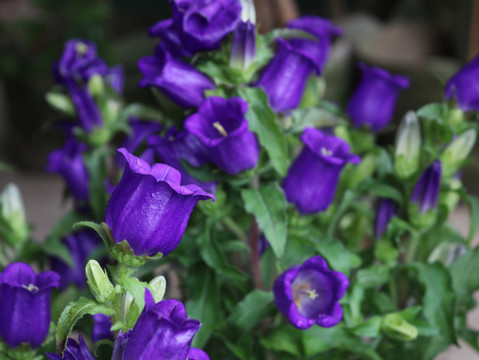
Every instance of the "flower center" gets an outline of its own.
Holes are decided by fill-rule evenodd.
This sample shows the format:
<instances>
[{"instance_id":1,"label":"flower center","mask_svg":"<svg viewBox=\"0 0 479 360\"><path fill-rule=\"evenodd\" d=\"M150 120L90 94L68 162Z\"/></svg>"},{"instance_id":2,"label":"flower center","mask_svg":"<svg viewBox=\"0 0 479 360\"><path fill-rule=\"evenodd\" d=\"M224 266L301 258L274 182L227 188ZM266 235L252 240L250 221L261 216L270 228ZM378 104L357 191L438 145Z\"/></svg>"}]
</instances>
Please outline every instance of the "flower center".
<instances>
[{"instance_id":1,"label":"flower center","mask_svg":"<svg viewBox=\"0 0 479 360\"><path fill-rule=\"evenodd\" d=\"M228 135L228 134L224 127L218 122L214 122L213 125L213 126L223 137L227 137Z\"/></svg>"},{"instance_id":2,"label":"flower center","mask_svg":"<svg viewBox=\"0 0 479 360\"><path fill-rule=\"evenodd\" d=\"M76 44L75 49L78 56L81 57L87 53L88 49L88 48L87 44L80 42Z\"/></svg>"},{"instance_id":3,"label":"flower center","mask_svg":"<svg viewBox=\"0 0 479 360\"><path fill-rule=\"evenodd\" d=\"M300 308L303 300L305 296L309 297L309 299L314 300L316 300L319 296L315 289L311 289L311 282L308 282L308 283L296 285L297 286L293 286L293 289L294 301L299 310Z\"/></svg>"},{"instance_id":4,"label":"flower center","mask_svg":"<svg viewBox=\"0 0 479 360\"><path fill-rule=\"evenodd\" d=\"M325 156L330 156L334 153L332 151L327 149L328 148L322 147L321 150L321 154Z\"/></svg>"},{"instance_id":5,"label":"flower center","mask_svg":"<svg viewBox=\"0 0 479 360\"><path fill-rule=\"evenodd\" d=\"M26 285L22 285L23 288L28 290L30 292L35 293L39 291L39 288L33 284L32 283L27 286Z\"/></svg>"}]
</instances>

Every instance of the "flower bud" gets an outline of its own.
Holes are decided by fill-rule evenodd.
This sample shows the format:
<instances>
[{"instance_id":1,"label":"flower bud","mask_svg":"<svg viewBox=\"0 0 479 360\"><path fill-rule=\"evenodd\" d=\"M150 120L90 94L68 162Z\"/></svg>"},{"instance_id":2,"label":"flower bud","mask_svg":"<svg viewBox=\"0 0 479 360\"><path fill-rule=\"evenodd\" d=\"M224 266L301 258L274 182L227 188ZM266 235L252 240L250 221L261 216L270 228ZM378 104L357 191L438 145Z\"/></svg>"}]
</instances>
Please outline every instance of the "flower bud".
<instances>
[{"instance_id":1,"label":"flower bud","mask_svg":"<svg viewBox=\"0 0 479 360\"><path fill-rule=\"evenodd\" d=\"M461 180L457 177L453 177L448 183L450 190L446 192L440 196L440 203L445 205L447 208L449 213L451 213L456 207L460 199L460 194L459 196L458 190L462 188L462 184Z\"/></svg>"},{"instance_id":2,"label":"flower bud","mask_svg":"<svg viewBox=\"0 0 479 360\"><path fill-rule=\"evenodd\" d=\"M114 290L113 286L108 277L106 271L104 271L96 260L90 260L87 264L85 270L87 281L91 291L95 297L97 301L101 303L105 303L111 300L114 294Z\"/></svg>"},{"instance_id":3,"label":"flower bud","mask_svg":"<svg viewBox=\"0 0 479 360\"><path fill-rule=\"evenodd\" d=\"M418 169L420 157L421 137L420 127L417 116L413 111L409 111L403 118L399 127L396 140L395 161L394 165L396 173L401 179L406 179L413 175Z\"/></svg>"},{"instance_id":4,"label":"flower bud","mask_svg":"<svg viewBox=\"0 0 479 360\"><path fill-rule=\"evenodd\" d=\"M244 22L251 22L253 25L256 24L256 13L255 9L254 2L253 0L239 0L239 1L241 5L241 20Z\"/></svg>"},{"instance_id":5,"label":"flower bud","mask_svg":"<svg viewBox=\"0 0 479 360\"><path fill-rule=\"evenodd\" d=\"M46 100L49 104L51 106L57 110L68 115L72 116L75 114L75 110L72 102L69 97L61 93L54 92L50 92L46 94Z\"/></svg>"},{"instance_id":6,"label":"flower bud","mask_svg":"<svg viewBox=\"0 0 479 360\"><path fill-rule=\"evenodd\" d=\"M3 235L12 245L16 245L24 241L28 237L29 231L24 208L22 197L18 188L15 184L11 183L6 185L0 199L1 218L5 220L9 228L8 230L0 230L0 235Z\"/></svg>"},{"instance_id":7,"label":"flower bud","mask_svg":"<svg viewBox=\"0 0 479 360\"><path fill-rule=\"evenodd\" d=\"M417 328L409 323L403 318L397 314L388 314L384 316L382 324L382 331L388 336L395 339L403 341L409 341L413 340L418 336L418 332Z\"/></svg>"},{"instance_id":8,"label":"flower bud","mask_svg":"<svg viewBox=\"0 0 479 360\"><path fill-rule=\"evenodd\" d=\"M235 31L233 40L231 53L230 58L230 66L235 69L240 70L246 70L255 59L256 53L256 42L255 25L248 21L239 24Z\"/></svg>"},{"instance_id":9,"label":"flower bud","mask_svg":"<svg viewBox=\"0 0 479 360\"><path fill-rule=\"evenodd\" d=\"M475 143L476 139L476 129L469 129L454 139L445 149L441 155L440 159L443 165L443 177L446 178L453 176L463 162L467 157L471 151Z\"/></svg>"},{"instance_id":10,"label":"flower bud","mask_svg":"<svg viewBox=\"0 0 479 360\"><path fill-rule=\"evenodd\" d=\"M164 276L158 276L151 280L149 284L152 290L152 294L156 303L162 300L164 296L166 289L166 280Z\"/></svg>"},{"instance_id":11,"label":"flower bud","mask_svg":"<svg viewBox=\"0 0 479 360\"><path fill-rule=\"evenodd\" d=\"M390 199L384 198L379 204L376 215L375 222L375 235L376 239L380 239L385 231L386 231L390 221L397 213L398 208L397 203Z\"/></svg>"},{"instance_id":12,"label":"flower bud","mask_svg":"<svg viewBox=\"0 0 479 360\"><path fill-rule=\"evenodd\" d=\"M104 92L104 83L101 75L97 74L95 74L89 79L88 84L88 91L92 96L96 97L100 97Z\"/></svg>"},{"instance_id":13,"label":"flower bud","mask_svg":"<svg viewBox=\"0 0 479 360\"><path fill-rule=\"evenodd\" d=\"M463 111L461 109L457 108L452 108L447 115L446 120L453 128L456 128L463 124L465 119L465 115Z\"/></svg>"}]
</instances>

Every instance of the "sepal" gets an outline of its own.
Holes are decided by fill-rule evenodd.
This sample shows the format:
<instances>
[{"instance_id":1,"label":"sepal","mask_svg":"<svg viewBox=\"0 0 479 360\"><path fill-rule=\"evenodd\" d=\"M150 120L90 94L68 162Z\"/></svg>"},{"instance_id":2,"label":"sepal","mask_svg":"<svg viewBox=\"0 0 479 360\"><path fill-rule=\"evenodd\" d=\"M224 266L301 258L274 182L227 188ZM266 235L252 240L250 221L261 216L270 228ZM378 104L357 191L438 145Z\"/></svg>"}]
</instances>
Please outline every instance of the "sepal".
<instances>
[{"instance_id":1,"label":"sepal","mask_svg":"<svg viewBox=\"0 0 479 360\"><path fill-rule=\"evenodd\" d=\"M384 316L382 324L382 330L387 336L397 340L406 341L410 341L416 339L418 335L418 331L417 328L409 323L402 317L398 314L392 313Z\"/></svg>"}]
</instances>

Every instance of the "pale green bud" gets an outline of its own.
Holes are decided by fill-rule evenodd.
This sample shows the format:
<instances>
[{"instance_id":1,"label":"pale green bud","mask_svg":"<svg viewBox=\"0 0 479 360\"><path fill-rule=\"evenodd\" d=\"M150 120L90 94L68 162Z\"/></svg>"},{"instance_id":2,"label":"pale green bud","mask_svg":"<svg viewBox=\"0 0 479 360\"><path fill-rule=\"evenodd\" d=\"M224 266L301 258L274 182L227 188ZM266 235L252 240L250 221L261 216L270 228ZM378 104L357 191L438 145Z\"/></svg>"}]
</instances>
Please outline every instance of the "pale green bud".
<instances>
[{"instance_id":1,"label":"pale green bud","mask_svg":"<svg viewBox=\"0 0 479 360\"><path fill-rule=\"evenodd\" d=\"M118 119L120 112L121 107L119 102L115 100L111 99L107 101L104 113L105 114L104 119L105 124L110 124L114 122Z\"/></svg>"},{"instance_id":2,"label":"pale green bud","mask_svg":"<svg viewBox=\"0 0 479 360\"><path fill-rule=\"evenodd\" d=\"M448 123L452 125L455 129L456 128L461 125L464 121L464 113L461 109L457 108L455 108L450 110L446 119Z\"/></svg>"},{"instance_id":3,"label":"pale green bud","mask_svg":"<svg viewBox=\"0 0 479 360\"><path fill-rule=\"evenodd\" d=\"M68 96L61 93L55 92L50 92L46 94L46 100L51 106L57 110L70 116L74 116L75 114L75 109L73 104L71 100Z\"/></svg>"},{"instance_id":4,"label":"pale green bud","mask_svg":"<svg viewBox=\"0 0 479 360\"><path fill-rule=\"evenodd\" d=\"M95 97L99 97L103 95L104 91L104 83L102 78L100 74L95 74L89 79L88 84L88 91L91 95Z\"/></svg>"},{"instance_id":5,"label":"pale green bud","mask_svg":"<svg viewBox=\"0 0 479 360\"><path fill-rule=\"evenodd\" d=\"M256 12L254 2L253 0L239 0L241 5L242 10L241 13L241 20L244 22L250 21L252 24L256 24Z\"/></svg>"},{"instance_id":6,"label":"pale green bud","mask_svg":"<svg viewBox=\"0 0 479 360\"><path fill-rule=\"evenodd\" d=\"M476 129L470 129L465 132L461 134L450 143L443 152L440 157L442 164L442 172L443 178L447 178L453 176L472 150L474 145L476 141Z\"/></svg>"},{"instance_id":7,"label":"pale green bud","mask_svg":"<svg viewBox=\"0 0 479 360\"><path fill-rule=\"evenodd\" d=\"M158 276L151 280L149 284L151 288L153 297L156 303L162 300L164 296L166 289L166 280L164 276Z\"/></svg>"},{"instance_id":8,"label":"pale green bud","mask_svg":"<svg viewBox=\"0 0 479 360\"><path fill-rule=\"evenodd\" d=\"M382 331L388 336L395 339L403 341L410 341L416 339L418 335L418 331L416 327L407 322L404 318L397 314L388 314L384 316L382 324Z\"/></svg>"},{"instance_id":9,"label":"pale green bud","mask_svg":"<svg viewBox=\"0 0 479 360\"><path fill-rule=\"evenodd\" d=\"M396 174L402 179L408 178L416 172L419 166L421 141L421 134L419 122L417 116L413 111L409 111L403 118L398 129L396 140L395 159L394 165Z\"/></svg>"},{"instance_id":10,"label":"pale green bud","mask_svg":"<svg viewBox=\"0 0 479 360\"><path fill-rule=\"evenodd\" d=\"M445 205L447 208L449 213L453 211L456 207L460 199L460 196L457 191L458 190L462 187L462 183L459 179L455 178L452 178L449 182L450 190L440 195L440 203Z\"/></svg>"},{"instance_id":11,"label":"pale green bud","mask_svg":"<svg viewBox=\"0 0 479 360\"><path fill-rule=\"evenodd\" d=\"M115 293L113 285L110 281L105 269L104 271L96 260L89 260L86 266L85 271L88 284L92 293L96 299L100 303L106 303L112 300Z\"/></svg>"},{"instance_id":12,"label":"pale green bud","mask_svg":"<svg viewBox=\"0 0 479 360\"><path fill-rule=\"evenodd\" d=\"M13 183L9 183L5 187L0 199L1 211L1 215L8 224L11 231L4 234L12 245L15 245L27 239L29 232L28 224L27 223L23 201L21 194L17 186Z\"/></svg>"}]
</instances>

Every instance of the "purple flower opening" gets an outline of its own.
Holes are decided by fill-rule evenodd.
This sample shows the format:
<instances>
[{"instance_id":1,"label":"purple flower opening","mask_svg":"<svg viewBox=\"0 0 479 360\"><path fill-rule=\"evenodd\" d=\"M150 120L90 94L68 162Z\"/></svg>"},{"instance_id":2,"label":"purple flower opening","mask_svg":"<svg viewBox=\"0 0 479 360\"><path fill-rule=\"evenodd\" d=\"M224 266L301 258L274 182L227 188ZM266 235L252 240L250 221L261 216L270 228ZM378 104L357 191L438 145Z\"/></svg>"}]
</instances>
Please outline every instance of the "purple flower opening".
<instances>
[{"instance_id":1,"label":"purple flower opening","mask_svg":"<svg viewBox=\"0 0 479 360\"><path fill-rule=\"evenodd\" d=\"M349 281L344 274L329 269L325 260L320 256L315 256L304 262L301 266L297 265L287 270L278 277L275 282L274 287L275 302L280 312L289 319L292 325L300 329L307 329L316 324L323 327L331 327L337 325L342 318L342 309L338 301L344 296L346 290L349 285Z\"/></svg>"},{"instance_id":2,"label":"purple flower opening","mask_svg":"<svg viewBox=\"0 0 479 360\"><path fill-rule=\"evenodd\" d=\"M326 210L333 200L340 174L344 166L348 163L358 164L360 161L360 156L350 153L350 147L348 143L342 139L335 136L324 135L320 130L313 128L306 128L301 138L305 145L302 151L291 166L286 177L283 181L283 187L288 202L294 203L301 214L308 214Z\"/></svg>"},{"instance_id":3,"label":"purple flower opening","mask_svg":"<svg viewBox=\"0 0 479 360\"><path fill-rule=\"evenodd\" d=\"M0 336L12 349L23 343L27 343L33 348L39 347L47 337L50 324L50 298L51 290L59 285L60 277L57 273L51 271L47 271L36 274L28 264L18 262L8 265L0 275Z\"/></svg>"},{"instance_id":4,"label":"purple flower opening","mask_svg":"<svg viewBox=\"0 0 479 360\"><path fill-rule=\"evenodd\" d=\"M67 342L67 346L64 352L63 357L55 353L47 353L46 355L49 360L96 360L89 350L82 336L80 334L77 343L73 338L69 338Z\"/></svg>"},{"instance_id":5,"label":"purple flower opening","mask_svg":"<svg viewBox=\"0 0 479 360\"><path fill-rule=\"evenodd\" d=\"M136 255L146 255L151 256L160 252L165 256L175 249L183 236L190 215L194 207L199 200L215 199L213 195L206 192L196 185L192 184L181 186L181 174L175 169L163 164L155 164L151 166L143 160L130 154L125 148L117 149L118 154L124 158L126 164L124 173L120 182L113 192L106 211L106 222L112 231L115 242L127 241Z\"/></svg>"},{"instance_id":6,"label":"purple flower opening","mask_svg":"<svg viewBox=\"0 0 479 360\"><path fill-rule=\"evenodd\" d=\"M398 96L401 89L405 89L409 87L409 79L401 75L392 75L383 69L375 67L368 67L363 63L359 63L362 73L361 81L352 96L347 106L347 112L356 127L369 126L373 132L377 132L387 126L390 122L392 118Z\"/></svg>"},{"instance_id":7,"label":"purple flower opening","mask_svg":"<svg viewBox=\"0 0 479 360\"><path fill-rule=\"evenodd\" d=\"M200 106L197 113L190 115L185 121L184 125L187 131L197 137L208 150L210 159L220 168L224 171L231 174L236 174L242 171L250 169L256 166L259 156L260 147L255 135L248 128L248 123L245 115L248 109L248 105L246 101L238 97L226 99L219 97L209 97Z\"/></svg>"},{"instance_id":8,"label":"purple flower opening","mask_svg":"<svg viewBox=\"0 0 479 360\"><path fill-rule=\"evenodd\" d=\"M385 198L380 201L377 211L375 221L375 238L380 239L383 234L387 229L387 227L392 218L397 214L397 210L398 208L397 203L390 199Z\"/></svg>"},{"instance_id":9,"label":"purple flower opening","mask_svg":"<svg viewBox=\"0 0 479 360\"><path fill-rule=\"evenodd\" d=\"M422 214L430 210L436 208L439 196L441 182L442 168L442 164L439 160L435 160L422 174L416 184L411 197L411 202L417 204Z\"/></svg>"},{"instance_id":10,"label":"purple flower opening","mask_svg":"<svg viewBox=\"0 0 479 360\"><path fill-rule=\"evenodd\" d=\"M457 72L448 82L445 88L446 99L454 97L456 100L460 109L464 111L479 111L479 56L476 56Z\"/></svg>"}]
</instances>

